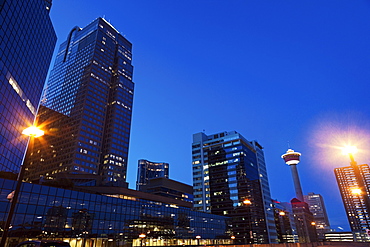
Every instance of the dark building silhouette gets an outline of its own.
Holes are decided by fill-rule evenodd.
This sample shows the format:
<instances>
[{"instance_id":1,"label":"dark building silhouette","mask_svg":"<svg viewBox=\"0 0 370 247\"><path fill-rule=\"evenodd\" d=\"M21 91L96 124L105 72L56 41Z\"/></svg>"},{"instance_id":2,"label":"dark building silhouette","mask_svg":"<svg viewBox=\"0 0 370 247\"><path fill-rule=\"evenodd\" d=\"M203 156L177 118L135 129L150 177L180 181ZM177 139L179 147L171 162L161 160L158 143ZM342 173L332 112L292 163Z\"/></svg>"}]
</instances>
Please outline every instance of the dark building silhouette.
<instances>
[{"instance_id":1,"label":"dark building silhouette","mask_svg":"<svg viewBox=\"0 0 370 247\"><path fill-rule=\"evenodd\" d=\"M227 216L231 218L231 226L230 231L235 237L235 243L273 243L277 242L277 238L271 200L263 149L261 145L255 141L251 142L247 141L244 137L235 131L223 132L212 135L207 135L203 133L198 133L193 135L192 153L193 171L194 209L198 211L208 212L214 214Z\"/></svg>"},{"instance_id":2,"label":"dark building silhouette","mask_svg":"<svg viewBox=\"0 0 370 247\"><path fill-rule=\"evenodd\" d=\"M152 194L158 195L175 199L189 202L193 203L193 187L189 185L170 179L161 177L159 178L155 178L149 179L147 184L141 186L141 191Z\"/></svg>"},{"instance_id":3,"label":"dark building silhouette","mask_svg":"<svg viewBox=\"0 0 370 247\"><path fill-rule=\"evenodd\" d=\"M317 242L318 240L313 214L310 212L308 204L297 199L298 198L294 198L291 200L292 210L294 215L295 223L298 235L299 243L308 243Z\"/></svg>"},{"instance_id":4,"label":"dark building silhouette","mask_svg":"<svg viewBox=\"0 0 370 247\"><path fill-rule=\"evenodd\" d=\"M48 127L55 130L54 136L44 135L45 142L54 153L52 159L37 159L29 160L29 179L45 178L54 179L58 173L63 173L67 179L70 174L80 184L90 183L92 185L119 186L127 187L126 178L134 86L132 79L133 68L131 64L132 57L131 50L132 46L130 42L119 33L112 25L102 18L98 18L84 28L75 27L70 32L65 42L61 44L56 60L47 85L42 105L46 107L40 111L38 118L43 118L42 114L57 115L65 115L56 117L62 119L57 123L50 123ZM38 156L48 157L47 150L36 146L30 153L41 152ZM97 178L93 182L83 181L84 177ZM42 169L32 169L32 165Z\"/></svg>"},{"instance_id":5,"label":"dark building silhouette","mask_svg":"<svg viewBox=\"0 0 370 247\"><path fill-rule=\"evenodd\" d=\"M274 216L277 234L279 243L293 243L297 242L296 239L296 231L295 227L294 218L292 215L292 210L285 207L284 203L281 203L277 201L273 200L274 212Z\"/></svg>"},{"instance_id":6,"label":"dark building silhouette","mask_svg":"<svg viewBox=\"0 0 370 247\"><path fill-rule=\"evenodd\" d=\"M139 161L138 159L138 169L136 187L137 190L141 190L141 187L147 184L150 179L155 178L169 178L169 164L164 162L152 162L144 159L140 159Z\"/></svg>"},{"instance_id":7,"label":"dark building silhouette","mask_svg":"<svg viewBox=\"0 0 370 247\"><path fill-rule=\"evenodd\" d=\"M53 53L56 41L56 35L49 16L51 1L39 0L6 1L2 0L0 3L0 81L1 85L0 96L0 171L18 173L20 167L22 162L27 144L27 137L22 136L22 131L26 128L33 124L36 113Z\"/></svg>"}]
</instances>

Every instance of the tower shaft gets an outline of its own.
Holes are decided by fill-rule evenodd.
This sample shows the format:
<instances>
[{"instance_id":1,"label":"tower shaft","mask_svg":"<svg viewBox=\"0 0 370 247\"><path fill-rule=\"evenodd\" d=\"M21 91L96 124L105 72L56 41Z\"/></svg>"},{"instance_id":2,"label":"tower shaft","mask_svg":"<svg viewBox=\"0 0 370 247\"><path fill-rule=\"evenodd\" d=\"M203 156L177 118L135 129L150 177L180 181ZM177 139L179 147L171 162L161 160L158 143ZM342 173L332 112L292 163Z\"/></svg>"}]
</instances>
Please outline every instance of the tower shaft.
<instances>
[{"instance_id":1,"label":"tower shaft","mask_svg":"<svg viewBox=\"0 0 370 247\"><path fill-rule=\"evenodd\" d=\"M297 166L298 165L290 165L292 175L293 179L294 185L296 196L296 198L303 202L304 201L302 189L298 173Z\"/></svg>"}]
</instances>

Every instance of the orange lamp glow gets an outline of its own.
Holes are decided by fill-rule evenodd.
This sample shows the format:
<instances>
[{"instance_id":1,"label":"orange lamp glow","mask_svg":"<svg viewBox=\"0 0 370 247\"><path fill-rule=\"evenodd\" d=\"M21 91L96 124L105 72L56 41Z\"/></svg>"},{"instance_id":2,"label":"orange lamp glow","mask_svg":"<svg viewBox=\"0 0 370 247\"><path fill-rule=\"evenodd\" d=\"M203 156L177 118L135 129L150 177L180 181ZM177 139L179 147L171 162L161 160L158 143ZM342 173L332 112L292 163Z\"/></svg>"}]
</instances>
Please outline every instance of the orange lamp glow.
<instances>
[{"instance_id":1,"label":"orange lamp glow","mask_svg":"<svg viewBox=\"0 0 370 247\"><path fill-rule=\"evenodd\" d=\"M22 131L22 134L29 136L35 137L36 138L44 135L44 131L40 129L35 126L31 126L27 128Z\"/></svg>"}]
</instances>

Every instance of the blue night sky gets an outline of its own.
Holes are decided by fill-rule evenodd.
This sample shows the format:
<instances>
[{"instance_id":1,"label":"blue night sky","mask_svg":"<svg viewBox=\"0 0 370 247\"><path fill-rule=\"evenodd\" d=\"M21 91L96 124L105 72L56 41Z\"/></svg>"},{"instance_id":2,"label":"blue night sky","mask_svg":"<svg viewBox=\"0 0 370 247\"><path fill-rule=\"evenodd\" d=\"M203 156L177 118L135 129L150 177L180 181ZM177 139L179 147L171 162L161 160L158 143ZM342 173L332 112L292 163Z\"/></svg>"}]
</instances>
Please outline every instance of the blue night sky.
<instances>
[{"instance_id":1,"label":"blue night sky","mask_svg":"<svg viewBox=\"0 0 370 247\"><path fill-rule=\"evenodd\" d=\"M332 168L349 165L349 159L341 154L337 147L349 141L358 145L360 151L356 156L357 163L369 163L370 131L369 85L370 77L370 2L365 0L328 0L278 1L274 0L258 1L236 0L225 1L215 0L137 0L133 1L113 0L53 0L51 16L58 38L57 47L65 40L70 30L75 26L83 27L98 17L104 17L133 44L133 57L135 89L129 163L128 181L131 188L135 188L137 160L144 159L170 163L170 178L192 185L191 147L192 134L203 131L207 134L235 130L249 140L258 140L264 147L272 197L280 201L290 201L295 195L290 170L280 157L288 149L288 141L291 148L303 154L298 168L304 193L313 192L323 195L333 228L341 227L350 230Z\"/></svg>"}]
</instances>

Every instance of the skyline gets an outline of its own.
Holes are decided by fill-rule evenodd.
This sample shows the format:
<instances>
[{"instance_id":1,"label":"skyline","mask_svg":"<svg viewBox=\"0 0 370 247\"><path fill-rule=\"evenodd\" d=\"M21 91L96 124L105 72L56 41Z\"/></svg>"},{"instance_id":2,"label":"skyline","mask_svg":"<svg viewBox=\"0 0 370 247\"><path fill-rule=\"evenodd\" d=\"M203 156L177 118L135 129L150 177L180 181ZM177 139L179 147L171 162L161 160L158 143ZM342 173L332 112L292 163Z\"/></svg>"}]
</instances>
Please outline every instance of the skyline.
<instances>
[{"instance_id":1,"label":"skyline","mask_svg":"<svg viewBox=\"0 0 370 247\"><path fill-rule=\"evenodd\" d=\"M304 194L311 192L323 195L328 210L330 223L334 228L339 225L349 230L348 223L333 172L334 167L348 166L349 160L330 146L339 146L340 136L354 134L363 137L369 137L369 111L366 107L366 92L370 87L364 83L370 76L368 69L370 52L368 46L370 35L365 32L370 24L367 18L370 5L366 2L332 1L323 3L316 1L296 3L292 1L255 3L233 2L226 6L220 1L208 1L196 2L146 1L119 3L108 1L102 5L97 1L81 1L77 2L67 1L54 1L50 14L58 39L56 48L65 40L70 30L75 26L83 27L98 17L104 17L133 44L133 58L135 91L128 165L128 180L130 188L135 188L137 165L138 159L147 159L156 162L170 163L170 178L192 185L191 140L193 134L203 131L208 135L224 131L238 131L250 141L257 140L264 148L272 198L281 201L290 201L294 196L294 188L289 168L280 157L288 148L288 141L291 148L303 154L298 169ZM368 163L368 156L361 156L360 152L355 157L359 163ZM358 84L358 88L348 87L348 81ZM322 181L322 173L328 181ZM366 149L359 145L360 150ZM327 139L334 138L335 142Z\"/></svg>"}]
</instances>

